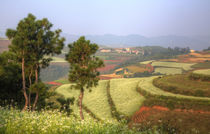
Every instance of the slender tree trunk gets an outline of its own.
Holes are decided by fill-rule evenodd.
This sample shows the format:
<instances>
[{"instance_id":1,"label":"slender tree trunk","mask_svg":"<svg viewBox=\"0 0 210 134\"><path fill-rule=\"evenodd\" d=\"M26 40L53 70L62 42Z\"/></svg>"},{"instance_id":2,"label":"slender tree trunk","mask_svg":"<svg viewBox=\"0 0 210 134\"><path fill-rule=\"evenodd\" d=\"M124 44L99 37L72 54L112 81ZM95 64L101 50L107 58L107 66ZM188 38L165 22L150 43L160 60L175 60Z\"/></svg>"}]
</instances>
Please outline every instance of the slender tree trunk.
<instances>
[{"instance_id":1,"label":"slender tree trunk","mask_svg":"<svg viewBox=\"0 0 210 134\"><path fill-rule=\"evenodd\" d=\"M82 110L82 102L84 93L84 89L82 88L80 91L79 102L80 112L80 116L83 121L84 119L84 118Z\"/></svg>"},{"instance_id":2,"label":"slender tree trunk","mask_svg":"<svg viewBox=\"0 0 210 134\"><path fill-rule=\"evenodd\" d=\"M39 94L39 92L37 88L35 100L33 106L33 111L34 111L38 100ZM38 81L38 66L37 64L35 71L35 82L37 85Z\"/></svg>"},{"instance_id":3,"label":"slender tree trunk","mask_svg":"<svg viewBox=\"0 0 210 134\"><path fill-rule=\"evenodd\" d=\"M25 111L27 109L28 103L28 97L26 92L26 88L25 75L25 60L23 56L22 59L22 80L23 90L22 88L25 100L25 105L23 109L21 110ZM22 53L24 57L24 50Z\"/></svg>"},{"instance_id":4,"label":"slender tree trunk","mask_svg":"<svg viewBox=\"0 0 210 134\"><path fill-rule=\"evenodd\" d=\"M33 106L33 112L35 110L36 106L38 100L39 94L37 91L36 94L35 100Z\"/></svg>"},{"instance_id":5,"label":"slender tree trunk","mask_svg":"<svg viewBox=\"0 0 210 134\"><path fill-rule=\"evenodd\" d=\"M31 112L31 91L29 89L29 97L28 97L29 99L28 104L29 102L28 106L29 104L29 109ZM32 82L31 78L32 74L32 71L34 70L31 69L29 77L29 83L31 88Z\"/></svg>"}]
</instances>

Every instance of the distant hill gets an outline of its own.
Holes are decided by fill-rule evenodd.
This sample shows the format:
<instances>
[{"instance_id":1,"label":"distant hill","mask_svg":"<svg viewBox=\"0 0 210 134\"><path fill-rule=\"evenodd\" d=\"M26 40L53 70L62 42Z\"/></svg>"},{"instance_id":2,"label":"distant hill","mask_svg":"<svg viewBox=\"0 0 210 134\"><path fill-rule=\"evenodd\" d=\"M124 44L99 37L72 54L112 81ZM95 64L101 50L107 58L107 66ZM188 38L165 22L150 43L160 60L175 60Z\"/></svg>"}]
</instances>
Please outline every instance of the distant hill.
<instances>
[{"instance_id":1,"label":"distant hill","mask_svg":"<svg viewBox=\"0 0 210 134\"><path fill-rule=\"evenodd\" d=\"M121 36L109 34L104 34L106 35L85 35L86 39L90 40L95 43L96 43L102 47L106 47L105 46L114 48L127 47L146 46L154 46L171 47L189 47L192 49L198 50L202 50L207 48L210 47L210 37L206 36L194 36L190 37L182 36L170 35L166 36L148 37L143 36L134 34L131 35ZM66 45L75 41L81 36L79 35L75 35L63 33L62 36L64 36L66 39ZM1 31L0 32L0 37L4 37L5 39L5 33Z\"/></svg>"},{"instance_id":2,"label":"distant hill","mask_svg":"<svg viewBox=\"0 0 210 134\"><path fill-rule=\"evenodd\" d=\"M9 47L10 41L9 40L4 38L0 38L0 53L4 52L2 51L7 51L8 49L8 45Z\"/></svg>"},{"instance_id":3,"label":"distant hill","mask_svg":"<svg viewBox=\"0 0 210 134\"><path fill-rule=\"evenodd\" d=\"M210 39L202 37L190 37L171 35L166 36L150 37L150 38L138 35L134 35L120 36L108 34L106 35L85 35L88 40L92 40L91 41L100 45L102 45L110 47L116 47L114 48L121 47L126 47L145 46L153 46L172 47L176 47L174 46L181 47L190 47L191 49L200 50L207 48L210 46ZM63 34L67 41L65 42L69 43L77 40L80 36L78 35Z\"/></svg>"}]
</instances>

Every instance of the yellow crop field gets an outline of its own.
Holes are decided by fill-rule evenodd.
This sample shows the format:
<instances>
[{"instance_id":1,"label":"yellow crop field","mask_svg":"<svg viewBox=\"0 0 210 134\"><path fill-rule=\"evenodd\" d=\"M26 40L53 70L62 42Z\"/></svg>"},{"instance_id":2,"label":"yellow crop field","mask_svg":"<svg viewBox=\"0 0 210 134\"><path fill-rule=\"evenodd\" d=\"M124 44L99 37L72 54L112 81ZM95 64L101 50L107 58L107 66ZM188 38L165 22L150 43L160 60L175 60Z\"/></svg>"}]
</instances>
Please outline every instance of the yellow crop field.
<instances>
[{"instance_id":1,"label":"yellow crop field","mask_svg":"<svg viewBox=\"0 0 210 134\"><path fill-rule=\"evenodd\" d=\"M155 69L155 73L159 73L168 75L173 74L182 74L182 69L178 68L170 68L162 67L158 67L156 68Z\"/></svg>"},{"instance_id":2,"label":"yellow crop field","mask_svg":"<svg viewBox=\"0 0 210 134\"><path fill-rule=\"evenodd\" d=\"M143 67L139 66L131 65L132 66L127 66L126 68L133 73L139 72L143 72L148 71L148 69L142 66Z\"/></svg>"},{"instance_id":3,"label":"yellow crop field","mask_svg":"<svg viewBox=\"0 0 210 134\"><path fill-rule=\"evenodd\" d=\"M185 70L191 70L192 68L190 67L196 63L184 63L170 62L164 62L156 61L152 63L152 66L161 67L168 67L177 68L181 68Z\"/></svg>"},{"instance_id":4,"label":"yellow crop field","mask_svg":"<svg viewBox=\"0 0 210 134\"><path fill-rule=\"evenodd\" d=\"M210 75L210 69L201 69L203 70L199 70L193 71L193 73L205 75Z\"/></svg>"}]
</instances>

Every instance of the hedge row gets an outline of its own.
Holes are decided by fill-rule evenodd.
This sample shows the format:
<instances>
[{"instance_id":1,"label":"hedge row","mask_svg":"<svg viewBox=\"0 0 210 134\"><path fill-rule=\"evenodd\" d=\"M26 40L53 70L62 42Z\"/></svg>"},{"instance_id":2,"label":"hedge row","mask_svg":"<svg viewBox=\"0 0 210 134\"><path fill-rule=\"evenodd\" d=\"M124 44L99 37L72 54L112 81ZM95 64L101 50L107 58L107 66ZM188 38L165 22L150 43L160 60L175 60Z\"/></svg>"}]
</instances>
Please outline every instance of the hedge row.
<instances>
[{"instance_id":1,"label":"hedge row","mask_svg":"<svg viewBox=\"0 0 210 134\"><path fill-rule=\"evenodd\" d=\"M109 79L107 86L106 90L107 88L107 92L108 102L110 106L111 112L112 117L118 120L119 121L123 119L126 119L128 122L130 119L131 118L124 115L118 111L114 102L111 96L110 91L110 81Z\"/></svg>"}]
</instances>

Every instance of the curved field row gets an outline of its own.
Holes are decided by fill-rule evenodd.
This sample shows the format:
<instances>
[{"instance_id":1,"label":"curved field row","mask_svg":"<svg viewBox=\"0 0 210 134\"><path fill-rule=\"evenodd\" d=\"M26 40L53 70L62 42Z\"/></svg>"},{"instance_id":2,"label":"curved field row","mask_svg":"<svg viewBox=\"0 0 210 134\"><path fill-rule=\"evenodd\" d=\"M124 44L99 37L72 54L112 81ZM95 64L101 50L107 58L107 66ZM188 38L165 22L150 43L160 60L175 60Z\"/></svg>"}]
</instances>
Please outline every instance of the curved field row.
<instances>
[{"instance_id":1,"label":"curved field row","mask_svg":"<svg viewBox=\"0 0 210 134\"><path fill-rule=\"evenodd\" d=\"M144 97L139 95L139 94L136 90L136 88L138 84L141 79L142 78L134 78L132 79L112 79L110 82L110 93L113 100L116 106L116 109L120 112L127 116L130 116L136 112L142 104L145 99Z\"/></svg>"},{"instance_id":2,"label":"curved field row","mask_svg":"<svg viewBox=\"0 0 210 134\"><path fill-rule=\"evenodd\" d=\"M89 91L85 92L84 96L83 103L86 107L98 117L103 120L106 119L112 119L111 112L108 101L106 88L107 88L108 81L106 80L102 80L104 81L99 81L99 85L96 87L92 88L92 90L90 93Z\"/></svg>"},{"instance_id":3,"label":"curved field row","mask_svg":"<svg viewBox=\"0 0 210 134\"><path fill-rule=\"evenodd\" d=\"M173 97L186 99L201 100L209 100L210 102L210 98L206 97L200 97L188 96L179 94L169 93L171 92L166 92L162 90L161 89L154 86L153 83L153 79L158 77L156 76L151 77L142 79L141 78L141 82L140 80L138 87L139 86L141 90L143 90L148 93L153 95L164 96L168 96Z\"/></svg>"},{"instance_id":4,"label":"curved field row","mask_svg":"<svg viewBox=\"0 0 210 134\"><path fill-rule=\"evenodd\" d=\"M196 63L182 63L170 62L166 62L154 61L156 62L152 62L152 66L161 67L166 67L177 68L181 68L187 71L193 69L190 67Z\"/></svg>"},{"instance_id":5,"label":"curved field row","mask_svg":"<svg viewBox=\"0 0 210 134\"><path fill-rule=\"evenodd\" d=\"M194 72L192 73L205 75L210 75L210 69L203 69L201 70L192 71Z\"/></svg>"}]
</instances>

